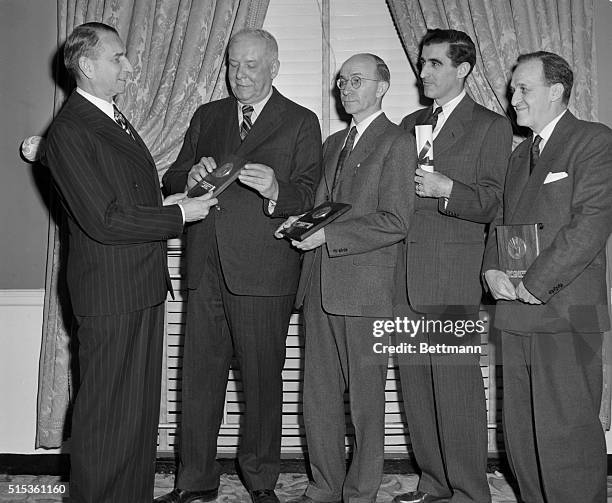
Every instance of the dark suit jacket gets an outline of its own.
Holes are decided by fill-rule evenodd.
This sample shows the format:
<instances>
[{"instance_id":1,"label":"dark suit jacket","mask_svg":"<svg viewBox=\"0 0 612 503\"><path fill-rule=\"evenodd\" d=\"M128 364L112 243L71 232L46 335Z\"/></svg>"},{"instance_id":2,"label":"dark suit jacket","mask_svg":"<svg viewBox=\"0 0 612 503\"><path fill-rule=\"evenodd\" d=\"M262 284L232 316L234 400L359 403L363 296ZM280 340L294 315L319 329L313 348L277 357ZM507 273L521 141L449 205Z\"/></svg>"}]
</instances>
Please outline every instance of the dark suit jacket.
<instances>
[{"instance_id":1,"label":"dark suit jacket","mask_svg":"<svg viewBox=\"0 0 612 503\"><path fill-rule=\"evenodd\" d=\"M187 279L189 288L197 288L205 265L205 259L214 244L215 232L224 277L229 290L240 295L273 296L295 294L299 271L299 255L286 240L277 240L273 234L279 224L288 216L302 213L312 208L315 187L320 178L321 152L320 126L315 114L284 97L274 89L271 96L244 142L240 141L236 98L230 97L203 105L194 114L178 158L162 178L168 193L184 191L189 170L204 156L213 157L218 163L229 154L235 154L250 162L265 164L274 169L279 186L279 194L275 211L271 218L267 212L268 202L253 190L237 182L230 185L219 197L220 212L213 209L207 219L189 226L187 234Z\"/></svg>"},{"instance_id":2,"label":"dark suit jacket","mask_svg":"<svg viewBox=\"0 0 612 503\"><path fill-rule=\"evenodd\" d=\"M155 305L165 300L170 284L166 260L166 240L183 232L182 215L177 205L163 207L155 164L146 146L132 127L136 140L132 139L110 118L78 93L74 92L53 122L47 136L47 144L43 162L49 166L69 217L69 245L67 271L68 286L75 314L84 316L126 313Z\"/></svg>"},{"instance_id":3,"label":"dark suit jacket","mask_svg":"<svg viewBox=\"0 0 612 503\"><path fill-rule=\"evenodd\" d=\"M435 170L453 179L453 189L445 209L443 199L416 198L415 217L406 241L407 283L409 302L415 311L432 313L453 310L473 313L478 311L482 293L480 274L485 242L485 226L495 217L501 196L512 139L511 127L507 119L479 105L466 95L454 110L435 139L433 145ZM414 133L414 126L425 121L430 111L429 107L410 114L400 123L403 128ZM411 182L410 191L415 187Z\"/></svg>"},{"instance_id":4,"label":"dark suit jacket","mask_svg":"<svg viewBox=\"0 0 612 503\"><path fill-rule=\"evenodd\" d=\"M411 138L382 114L369 125L344 164L335 201L351 203L352 209L325 227L326 244L305 254L296 304L301 305L313 273L319 273L314 266L316 254L321 254L321 293L323 310L332 314L355 316L392 317L392 304L397 262L403 250L402 243L411 219L414 203L413 179L416 166L416 147ZM333 183L338 158L348 132L347 128L330 136L324 144L324 177L317 190L315 205L325 201Z\"/></svg>"},{"instance_id":5,"label":"dark suit jacket","mask_svg":"<svg viewBox=\"0 0 612 503\"><path fill-rule=\"evenodd\" d=\"M612 230L612 131L603 124L581 121L567 110L556 126L543 151L535 170L529 177L529 155L531 138L520 144L511 156L505 187L503 210L496 219L495 224L517 224L542 223L544 228L540 232L540 254L528 270L523 280L526 288L545 304L540 306L529 305L519 302L500 301L497 308L496 327L527 332L540 331L548 332L563 331L598 332L606 330L609 326L607 307L605 271L605 243ZM487 246L483 270L498 269L496 235L492 230ZM566 177L550 183L544 183L548 173L567 173Z\"/></svg>"}]
</instances>

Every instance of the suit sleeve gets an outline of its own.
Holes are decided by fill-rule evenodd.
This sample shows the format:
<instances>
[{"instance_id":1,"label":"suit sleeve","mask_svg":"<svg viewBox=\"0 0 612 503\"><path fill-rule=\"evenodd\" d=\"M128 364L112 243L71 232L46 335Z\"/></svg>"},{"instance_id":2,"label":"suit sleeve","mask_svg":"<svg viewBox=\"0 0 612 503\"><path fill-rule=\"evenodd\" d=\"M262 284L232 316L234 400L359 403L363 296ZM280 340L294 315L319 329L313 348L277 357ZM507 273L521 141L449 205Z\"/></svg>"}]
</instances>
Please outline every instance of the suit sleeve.
<instances>
[{"instance_id":1,"label":"suit sleeve","mask_svg":"<svg viewBox=\"0 0 612 503\"><path fill-rule=\"evenodd\" d=\"M512 144L512 133L509 121L500 115L492 121L484 136L476 168L476 179L474 183L466 184L454 179L452 190L446 206L444 200L440 199L439 208L440 212L451 216L479 223L488 223L495 217L498 207L501 203L503 186Z\"/></svg>"},{"instance_id":2,"label":"suit sleeve","mask_svg":"<svg viewBox=\"0 0 612 503\"><path fill-rule=\"evenodd\" d=\"M612 229L612 132L605 127L591 137L589 142L585 144L573 170L575 174L571 205L572 216L569 222L561 228L550 245L542 251L528 270L523 281L526 288L536 297L543 302L547 302L550 298L569 284L581 273L604 247Z\"/></svg>"},{"instance_id":3,"label":"suit sleeve","mask_svg":"<svg viewBox=\"0 0 612 503\"><path fill-rule=\"evenodd\" d=\"M393 141L383 160L383 166L378 188L378 205L376 211L339 222L332 222L324 228L327 246L330 257L334 257L358 254L368 252L394 244L405 238L414 208L415 192L406 188L412 186L417 157L414 144L405 134L399 134Z\"/></svg>"},{"instance_id":4,"label":"suit sleeve","mask_svg":"<svg viewBox=\"0 0 612 503\"><path fill-rule=\"evenodd\" d=\"M183 227L181 209L176 205L165 206L161 205L161 194L156 194L160 201L158 205L142 205L125 203L100 168L104 161L104 154L89 133L85 132L75 124L61 122L54 125L48 136L45 153L45 162L49 167L69 212L87 235L92 239L104 244L131 244L166 240L181 233Z\"/></svg>"},{"instance_id":5,"label":"suit sleeve","mask_svg":"<svg viewBox=\"0 0 612 503\"><path fill-rule=\"evenodd\" d=\"M285 218L289 216L304 213L313 207L315 191L321 176L322 159L321 146L321 133L318 118L310 112L304 115L298 127L294 144L289 147L292 151L292 165L288 181L277 180L279 188L279 192L275 209L272 216Z\"/></svg>"},{"instance_id":6,"label":"suit sleeve","mask_svg":"<svg viewBox=\"0 0 612 503\"><path fill-rule=\"evenodd\" d=\"M203 107L199 107L193 115L185 135L182 147L176 160L163 176L162 180L164 191L167 195L182 192L185 190L188 174L195 163L196 165L195 157L197 153L197 146L200 135L203 115Z\"/></svg>"}]
</instances>

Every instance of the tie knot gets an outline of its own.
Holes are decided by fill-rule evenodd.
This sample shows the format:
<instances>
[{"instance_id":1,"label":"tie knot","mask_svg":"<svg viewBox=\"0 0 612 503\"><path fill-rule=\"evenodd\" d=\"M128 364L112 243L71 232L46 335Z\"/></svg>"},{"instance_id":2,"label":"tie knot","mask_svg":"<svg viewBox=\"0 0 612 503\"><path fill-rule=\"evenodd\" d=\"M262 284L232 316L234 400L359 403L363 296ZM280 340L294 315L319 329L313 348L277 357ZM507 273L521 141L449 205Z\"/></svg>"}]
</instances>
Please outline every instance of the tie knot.
<instances>
[{"instance_id":1,"label":"tie knot","mask_svg":"<svg viewBox=\"0 0 612 503\"><path fill-rule=\"evenodd\" d=\"M348 145L350 142L351 144L353 143L356 136L357 132L356 126L352 126L347 137L347 139L345 143L345 145Z\"/></svg>"},{"instance_id":2,"label":"tie knot","mask_svg":"<svg viewBox=\"0 0 612 503\"><path fill-rule=\"evenodd\" d=\"M439 106L435 108L432 114L432 117L437 120L437 119L439 115L442 111L442 107L440 106Z\"/></svg>"},{"instance_id":3,"label":"tie knot","mask_svg":"<svg viewBox=\"0 0 612 503\"><path fill-rule=\"evenodd\" d=\"M539 146L542 140L542 137L538 135L535 135L534 139L533 137L532 148L534 149L538 149L539 151Z\"/></svg>"},{"instance_id":4,"label":"tie knot","mask_svg":"<svg viewBox=\"0 0 612 503\"><path fill-rule=\"evenodd\" d=\"M254 107L251 105L244 105L243 104L242 109L243 118L246 117L250 118L252 114L254 111Z\"/></svg>"}]
</instances>

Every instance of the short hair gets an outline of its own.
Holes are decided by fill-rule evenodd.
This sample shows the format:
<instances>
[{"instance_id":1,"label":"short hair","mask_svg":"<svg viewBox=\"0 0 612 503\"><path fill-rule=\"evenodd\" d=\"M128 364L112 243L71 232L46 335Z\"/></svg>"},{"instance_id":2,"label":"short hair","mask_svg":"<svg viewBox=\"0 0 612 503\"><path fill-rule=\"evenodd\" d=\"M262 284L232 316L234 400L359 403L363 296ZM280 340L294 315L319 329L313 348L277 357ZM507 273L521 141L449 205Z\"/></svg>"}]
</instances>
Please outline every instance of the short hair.
<instances>
[{"instance_id":1,"label":"short hair","mask_svg":"<svg viewBox=\"0 0 612 503\"><path fill-rule=\"evenodd\" d=\"M549 86L559 83L563 85L564 90L562 98L562 101L566 106L569 102L573 85L573 72L567 61L557 54L545 51L536 51L536 52L521 54L517 60L518 64L533 60L540 60L542 64L545 83Z\"/></svg>"},{"instance_id":2,"label":"short hair","mask_svg":"<svg viewBox=\"0 0 612 503\"><path fill-rule=\"evenodd\" d=\"M470 64L470 69L467 75L471 73L476 63L476 49L474 43L468 34L462 31L450 29L433 29L428 30L421 42L421 49L426 46L436 44L448 43L449 46L447 55L455 68L462 63L466 62Z\"/></svg>"},{"instance_id":3,"label":"short hair","mask_svg":"<svg viewBox=\"0 0 612 503\"><path fill-rule=\"evenodd\" d=\"M244 37L251 37L262 40L266 43L266 53L274 59L278 59L278 45L274 36L269 32L267 30L250 28L245 28L240 30L233 35L231 37L228 44L228 51L234 41L239 38Z\"/></svg>"},{"instance_id":4,"label":"short hair","mask_svg":"<svg viewBox=\"0 0 612 503\"><path fill-rule=\"evenodd\" d=\"M64 46L64 65L71 75L77 80L79 76L79 58L84 57L94 58L98 54L100 38L99 34L103 32L118 34L115 28L106 24L98 22L89 22L76 27L68 37Z\"/></svg>"},{"instance_id":5,"label":"short hair","mask_svg":"<svg viewBox=\"0 0 612 503\"><path fill-rule=\"evenodd\" d=\"M381 81L385 82L390 83L390 72L388 67L384 60L375 54L367 53L362 54L373 59L376 65L375 76Z\"/></svg>"}]
</instances>

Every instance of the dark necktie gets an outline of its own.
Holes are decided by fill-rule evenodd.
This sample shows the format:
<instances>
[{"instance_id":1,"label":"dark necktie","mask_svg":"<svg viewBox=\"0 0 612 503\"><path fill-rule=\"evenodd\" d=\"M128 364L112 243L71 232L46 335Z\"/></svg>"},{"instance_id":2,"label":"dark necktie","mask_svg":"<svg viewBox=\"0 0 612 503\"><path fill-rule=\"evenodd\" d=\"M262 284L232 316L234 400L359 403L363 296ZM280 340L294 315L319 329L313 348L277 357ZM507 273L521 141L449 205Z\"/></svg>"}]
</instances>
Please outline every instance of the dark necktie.
<instances>
[{"instance_id":1,"label":"dark necktie","mask_svg":"<svg viewBox=\"0 0 612 503\"><path fill-rule=\"evenodd\" d=\"M335 193L338 185L342 169L345 162L353 148L357 131L356 126L353 126L350 130L345 142L345 144L340 154L338 159L335 173L332 188L332 198Z\"/></svg>"},{"instance_id":2,"label":"dark necktie","mask_svg":"<svg viewBox=\"0 0 612 503\"><path fill-rule=\"evenodd\" d=\"M436 127L438 119L439 114L442 112L442 107L439 106L434 109L423 124L428 124L432 125L432 131L434 131Z\"/></svg>"},{"instance_id":3,"label":"dark necktie","mask_svg":"<svg viewBox=\"0 0 612 503\"><path fill-rule=\"evenodd\" d=\"M131 138L135 140L134 134L133 134L125 117L119 110L115 104L113 104L114 116L114 120Z\"/></svg>"},{"instance_id":4,"label":"dark necktie","mask_svg":"<svg viewBox=\"0 0 612 503\"><path fill-rule=\"evenodd\" d=\"M251 117L254 110L253 106L249 105L243 105L242 108L243 121L242 121L240 129L240 133L241 141L245 139L252 127Z\"/></svg>"},{"instance_id":5,"label":"dark necktie","mask_svg":"<svg viewBox=\"0 0 612 503\"><path fill-rule=\"evenodd\" d=\"M532 173L536 166L540 156L540 150L539 146L542 139L538 134L533 139L532 144L530 150L530 174Z\"/></svg>"}]
</instances>

